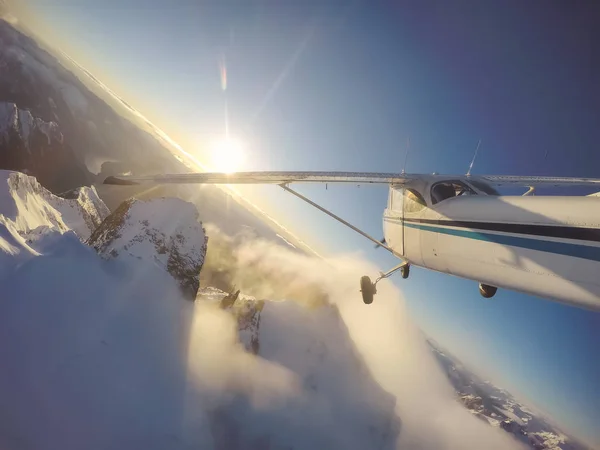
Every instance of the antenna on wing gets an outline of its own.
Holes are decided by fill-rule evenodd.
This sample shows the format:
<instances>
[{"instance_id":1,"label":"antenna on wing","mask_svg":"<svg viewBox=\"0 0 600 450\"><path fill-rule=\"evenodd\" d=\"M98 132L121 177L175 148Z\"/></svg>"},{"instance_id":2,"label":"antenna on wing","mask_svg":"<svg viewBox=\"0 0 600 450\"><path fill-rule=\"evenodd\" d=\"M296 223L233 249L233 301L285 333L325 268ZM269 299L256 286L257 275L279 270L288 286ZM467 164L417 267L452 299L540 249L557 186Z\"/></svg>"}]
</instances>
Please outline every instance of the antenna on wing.
<instances>
[{"instance_id":1,"label":"antenna on wing","mask_svg":"<svg viewBox=\"0 0 600 450\"><path fill-rule=\"evenodd\" d=\"M408 154L410 149L410 138L407 138L407 145L404 162L403 168L401 174L404 175L405 173L406 166Z\"/></svg>"},{"instance_id":2,"label":"antenna on wing","mask_svg":"<svg viewBox=\"0 0 600 450\"><path fill-rule=\"evenodd\" d=\"M481 138L478 142L475 152L475 153L471 162L467 173L466 176L470 176L471 171L472 169L480 147L481 143Z\"/></svg>"}]
</instances>

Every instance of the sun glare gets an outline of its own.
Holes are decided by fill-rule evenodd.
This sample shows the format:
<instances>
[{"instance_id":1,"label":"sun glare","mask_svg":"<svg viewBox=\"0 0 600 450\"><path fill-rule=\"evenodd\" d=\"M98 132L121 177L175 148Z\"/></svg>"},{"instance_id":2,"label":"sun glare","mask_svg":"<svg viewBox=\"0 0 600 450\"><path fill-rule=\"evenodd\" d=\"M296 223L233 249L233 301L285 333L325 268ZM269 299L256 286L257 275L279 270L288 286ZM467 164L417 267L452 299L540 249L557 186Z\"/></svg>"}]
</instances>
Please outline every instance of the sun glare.
<instances>
[{"instance_id":1,"label":"sun glare","mask_svg":"<svg viewBox=\"0 0 600 450\"><path fill-rule=\"evenodd\" d=\"M211 146L211 166L217 171L229 173L237 171L243 166L245 159L244 145L240 141L232 137L228 137L213 142Z\"/></svg>"}]
</instances>

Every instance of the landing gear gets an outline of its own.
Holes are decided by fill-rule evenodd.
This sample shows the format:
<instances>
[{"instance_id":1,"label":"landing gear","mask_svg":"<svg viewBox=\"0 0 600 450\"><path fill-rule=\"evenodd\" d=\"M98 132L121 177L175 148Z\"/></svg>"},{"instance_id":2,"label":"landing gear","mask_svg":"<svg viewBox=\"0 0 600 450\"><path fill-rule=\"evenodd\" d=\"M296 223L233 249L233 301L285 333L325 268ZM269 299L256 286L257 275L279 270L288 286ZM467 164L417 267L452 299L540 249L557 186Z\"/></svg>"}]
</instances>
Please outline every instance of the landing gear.
<instances>
[{"instance_id":1,"label":"landing gear","mask_svg":"<svg viewBox=\"0 0 600 450\"><path fill-rule=\"evenodd\" d=\"M481 295L485 298L491 298L495 295L497 291L497 287L491 286L486 284L480 283L479 286L479 291Z\"/></svg>"},{"instance_id":2,"label":"landing gear","mask_svg":"<svg viewBox=\"0 0 600 450\"><path fill-rule=\"evenodd\" d=\"M374 296L377 293L375 284L371 282L370 276L363 276L360 281L361 291L364 304L370 304L373 302Z\"/></svg>"},{"instance_id":3,"label":"landing gear","mask_svg":"<svg viewBox=\"0 0 600 450\"><path fill-rule=\"evenodd\" d=\"M380 275L373 284L369 276L365 276L361 277L360 282L362 296L364 304L372 304L374 295L377 293L376 284L381 280L390 276L397 271L400 270L402 278L406 279L409 275L409 265L406 261L404 262L385 273L380 273Z\"/></svg>"},{"instance_id":4,"label":"landing gear","mask_svg":"<svg viewBox=\"0 0 600 450\"><path fill-rule=\"evenodd\" d=\"M409 276L410 270L410 266L408 263L400 268L400 273L403 279L407 279Z\"/></svg>"}]
</instances>

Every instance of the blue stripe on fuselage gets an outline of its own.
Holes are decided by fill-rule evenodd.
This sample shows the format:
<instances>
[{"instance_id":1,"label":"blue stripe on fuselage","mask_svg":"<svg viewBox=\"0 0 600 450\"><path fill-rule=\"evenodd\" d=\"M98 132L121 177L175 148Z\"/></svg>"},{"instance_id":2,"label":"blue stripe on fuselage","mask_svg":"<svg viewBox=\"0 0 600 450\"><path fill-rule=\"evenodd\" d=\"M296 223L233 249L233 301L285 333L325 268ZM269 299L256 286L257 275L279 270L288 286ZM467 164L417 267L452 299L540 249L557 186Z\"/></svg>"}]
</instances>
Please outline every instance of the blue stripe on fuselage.
<instances>
[{"instance_id":1,"label":"blue stripe on fuselage","mask_svg":"<svg viewBox=\"0 0 600 450\"><path fill-rule=\"evenodd\" d=\"M405 227L426 231L435 232L448 235L495 243L502 245L512 246L562 255L576 257L596 261L600 261L600 247L569 243L543 240L500 234L483 233L475 231L460 229L445 228L428 225L404 222Z\"/></svg>"}]
</instances>

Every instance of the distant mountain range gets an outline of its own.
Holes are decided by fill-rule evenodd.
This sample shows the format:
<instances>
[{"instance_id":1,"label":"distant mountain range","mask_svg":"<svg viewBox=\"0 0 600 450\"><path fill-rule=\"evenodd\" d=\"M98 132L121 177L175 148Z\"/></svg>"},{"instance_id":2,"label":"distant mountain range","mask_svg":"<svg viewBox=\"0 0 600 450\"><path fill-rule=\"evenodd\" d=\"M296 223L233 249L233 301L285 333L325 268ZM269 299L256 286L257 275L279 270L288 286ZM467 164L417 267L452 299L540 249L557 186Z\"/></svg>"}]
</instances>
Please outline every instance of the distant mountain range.
<instances>
[{"instance_id":1,"label":"distant mountain range","mask_svg":"<svg viewBox=\"0 0 600 450\"><path fill-rule=\"evenodd\" d=\"M589 447L563 432L542 417L537 415L517 400L506 390L496 387L489 381L485 381L466 369L460 361L446 351L442 350L438 344L430 340L428 342L435 356L455 389L460 400L473 415L495 427L499 427L512 434L522 442L537 450L589 450Z\"/></svg>"},{"instance_id":2,"label":"distant mountain range","mask_svg":"<svg viewBox=\"0 0 600 450\"><path fill-rule=\"evenodd\" d=\"M55 56L44 49L32 38L4 20L0 20L0 118L0 168L23 171L35 176L41 184L55 192L67 190L102 180L105 176L126 171L137 173L170 171L177 172L188 170L160 140L159 136L141 128L135 121L140 118L124 107L120 113L100 95L103 86L86 72L79 71L81 79L65 66L74 63L65 57ZM104 97L111 97L108 91ZM94 83L96 90L90 89Z\"/></svg>"}]
</instances>

